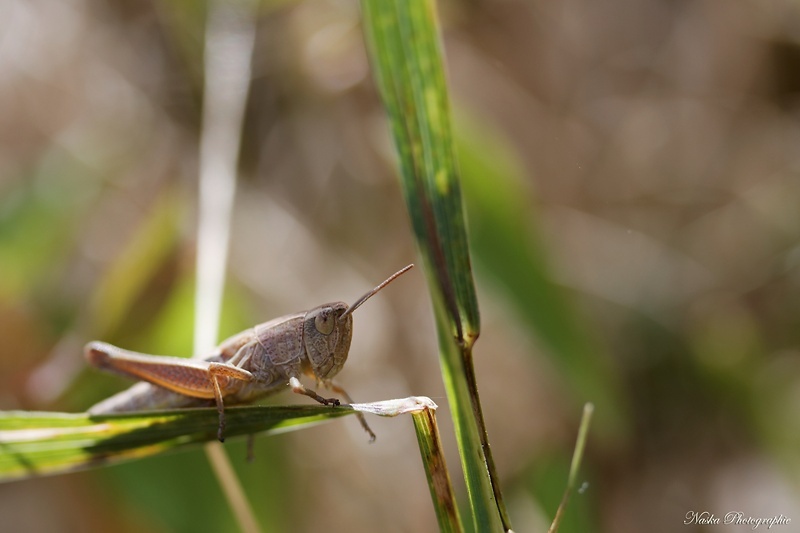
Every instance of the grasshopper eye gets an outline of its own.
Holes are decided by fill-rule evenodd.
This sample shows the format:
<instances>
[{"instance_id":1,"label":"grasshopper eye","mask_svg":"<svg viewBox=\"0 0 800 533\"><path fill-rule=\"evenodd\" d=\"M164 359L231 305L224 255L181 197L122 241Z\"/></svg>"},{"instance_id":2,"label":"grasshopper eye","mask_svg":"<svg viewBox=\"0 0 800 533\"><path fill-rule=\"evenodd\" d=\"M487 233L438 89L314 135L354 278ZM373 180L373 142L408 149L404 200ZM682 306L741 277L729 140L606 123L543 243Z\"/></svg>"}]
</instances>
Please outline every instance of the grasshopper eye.
<instances>
[{"instance_id":1,"label":"grasshopper eye","mask_svg":"<svg viewBox=\"0 0 800 533\"><path fill-rule=\"evenodd\" d=\"M319 313L315 318L315 327L318 332L324 335L328 335L331 334L334 328L335 322L333 315L329 309L326 309Z\"/></svg>"}]
</instances>

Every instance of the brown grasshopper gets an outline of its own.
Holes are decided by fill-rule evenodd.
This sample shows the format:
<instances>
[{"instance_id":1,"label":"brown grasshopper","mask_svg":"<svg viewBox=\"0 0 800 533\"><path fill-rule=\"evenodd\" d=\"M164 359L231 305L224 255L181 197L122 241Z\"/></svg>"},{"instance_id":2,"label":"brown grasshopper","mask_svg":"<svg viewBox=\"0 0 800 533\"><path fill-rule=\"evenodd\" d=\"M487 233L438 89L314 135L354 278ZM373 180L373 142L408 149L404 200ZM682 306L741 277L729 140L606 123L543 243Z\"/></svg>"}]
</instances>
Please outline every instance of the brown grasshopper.
<instances>
[{"instance_id":1,"label":"brown grasshopper","mask_svg":"<svg viewBox=\"0 0 800 533\"><path fill-rule=\"evenodd\" d=\"M330 380L342 369L347 358L352 336L352 313L372 296L414 266L408 265L365 294L349 307L343 302L328 303L310 310L280 317L246 330L225 340L205 359L192 359L144 354L121 349L106 343L94 341L86 345L85 354L89 362L98 368L148 382L138 384L91 407L89 414L103 414L165 408L208 406L215 402L219 415L218 440L224 441L224 404L245 404L275 392L288 385L296 393L306 395L325 405L341 405L337 398L324 398L298 381L302 373L314 378L318 383L343 396L348 403L353 403L345 391ZM361 413L356 414L373 441L375 437Z\"/></svg>"}]
</instances>

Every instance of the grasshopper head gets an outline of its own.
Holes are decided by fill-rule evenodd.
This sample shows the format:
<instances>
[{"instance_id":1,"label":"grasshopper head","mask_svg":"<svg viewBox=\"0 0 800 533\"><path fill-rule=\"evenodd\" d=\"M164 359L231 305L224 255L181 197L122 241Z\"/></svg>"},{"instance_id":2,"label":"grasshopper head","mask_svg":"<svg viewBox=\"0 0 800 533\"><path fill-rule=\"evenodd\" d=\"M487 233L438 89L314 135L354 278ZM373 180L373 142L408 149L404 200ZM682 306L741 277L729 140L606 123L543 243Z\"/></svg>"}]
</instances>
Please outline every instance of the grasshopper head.
<instances>
[{"instance_id":1,"label":"grasshopper head","mask_svg":"<svg viewBox=\"0 0 800 533\"><path fill-rule=\"evenodd\" d=\"M366 293L349 307L343 302L336 302L317 307L306 314L303 328L307 356L316 377L321 380L330 379L338 373L344 365L348 355L352 336L353 312L370 298L395 279L413 267L413 264L405 267L388 278L379 285Z\"/></svg>"},{"instance_id":2,"label":"grasshopper head","mask_svg":"<svg viewBox=\"0 0 800 533\"><path fill-rule=\"evenodd\" d=\"M348 355L352 336L352 314L340 318L349 307L343 302L336 302L320 306L307 313L303 325L306 352L315 376L319 379L332 379L343 367Z\"/></svg>"}]
</instances>

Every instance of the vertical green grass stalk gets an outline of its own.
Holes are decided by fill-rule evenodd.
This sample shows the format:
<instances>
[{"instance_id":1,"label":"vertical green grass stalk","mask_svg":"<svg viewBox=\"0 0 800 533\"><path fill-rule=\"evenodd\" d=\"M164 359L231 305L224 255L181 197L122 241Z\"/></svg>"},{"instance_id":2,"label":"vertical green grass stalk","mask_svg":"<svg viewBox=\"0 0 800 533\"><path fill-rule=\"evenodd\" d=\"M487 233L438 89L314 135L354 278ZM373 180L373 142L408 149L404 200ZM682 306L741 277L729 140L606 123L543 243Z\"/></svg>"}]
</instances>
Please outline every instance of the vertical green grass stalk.
<instances>
[{"instance_id":1,"label":"vertical green grass stalk","mask_svg":"<svg viewBox=\"0 0 800 533\"><path fill-rule=\"evenodd\" d=\"M402 188L431 293L439 340L441 366L453 418L469 499L473 527L477 531L511 530L503 501L489 446L472 363L472 348L479 334L479 316L471 268L457 163L452 137L449 99L444 71L437 14L433 0L362 0L364 27L368 50L381 97L387 112L400 162Z\"/></svg>"}]
</instances>

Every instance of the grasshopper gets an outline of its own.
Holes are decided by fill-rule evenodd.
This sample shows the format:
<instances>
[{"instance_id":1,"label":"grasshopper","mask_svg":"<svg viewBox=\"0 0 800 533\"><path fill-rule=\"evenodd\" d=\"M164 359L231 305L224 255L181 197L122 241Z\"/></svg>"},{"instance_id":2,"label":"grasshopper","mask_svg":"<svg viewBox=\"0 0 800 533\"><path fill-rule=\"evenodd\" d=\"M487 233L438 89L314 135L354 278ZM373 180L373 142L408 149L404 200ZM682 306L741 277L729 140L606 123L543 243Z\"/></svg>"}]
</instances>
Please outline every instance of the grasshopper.
<instances>
[{"instance_id":1,"label":"grasshopper","mask_svg":"<svg viewBox=\"0 0 800 533\"><path fill-rule=\"evenodd\" d=\"M255 326L226 339L207 357L200 359L150 355L125 350L103 342L93 341L86 345L85 354L89 362L97 368L144 381L91 407L89 414L103 414L153 409L206 406L215 404L219 414L218 439L223 443L225 423L224 405L251 403L288 385L293 392L307 396L325 405L340 406L338 398L325 398L303 385L298 378L304 374L314 378L317 383L342 396L349 403L353 402L344 390L332 382L332 378L341 370L347 359L352 337L353 312L384 287L411 268L412 264L398 271L349 306L343 302L328 303L307 311L286 315ZM374 441L375 437L361 413L357 413L361 424Z\"/></svg>"}]
</instances>

